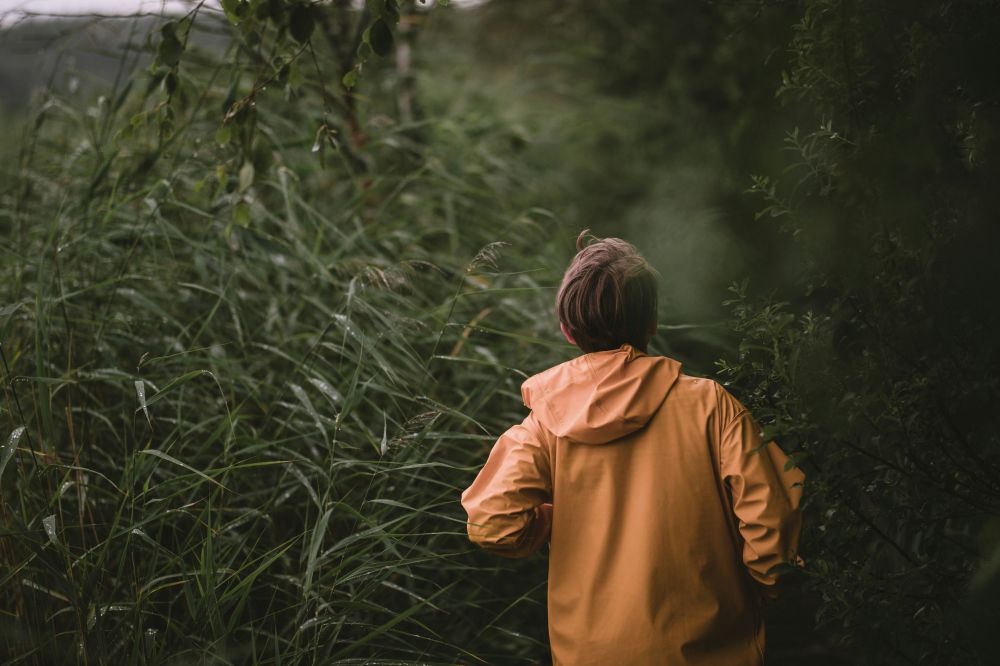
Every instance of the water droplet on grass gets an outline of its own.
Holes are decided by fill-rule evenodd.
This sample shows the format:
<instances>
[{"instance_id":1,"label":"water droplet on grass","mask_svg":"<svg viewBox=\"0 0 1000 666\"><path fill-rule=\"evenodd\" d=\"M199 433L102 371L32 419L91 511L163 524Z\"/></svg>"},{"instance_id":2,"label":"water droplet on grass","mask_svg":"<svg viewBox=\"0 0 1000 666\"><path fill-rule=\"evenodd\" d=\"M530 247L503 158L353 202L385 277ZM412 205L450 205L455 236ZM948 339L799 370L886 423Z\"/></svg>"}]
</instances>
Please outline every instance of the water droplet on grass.
<instances>
[{"instance_id":1,"label":"water droplet on grass","mask_svg":"<svg viewBox=\"0 0 1000 666\"><path fill-rule=\"evenodd\" d=\"M56 516L52 514L42 519L43 526L49 541L55 545L59 545L58 538L56 532Z\"/></svg>"},{"instance_id":2,"label":"water droplet on grass","mask_svg":"<svg viewBox=\"0 0 1000 666\"><path fill-rule=\"evenodd\" d=\"M0 474L1 476L6 466L16 451L18 443L25 431L25 426L19 426L12 431L6 444L0 451Z\"/></svg>"}]
</instances>

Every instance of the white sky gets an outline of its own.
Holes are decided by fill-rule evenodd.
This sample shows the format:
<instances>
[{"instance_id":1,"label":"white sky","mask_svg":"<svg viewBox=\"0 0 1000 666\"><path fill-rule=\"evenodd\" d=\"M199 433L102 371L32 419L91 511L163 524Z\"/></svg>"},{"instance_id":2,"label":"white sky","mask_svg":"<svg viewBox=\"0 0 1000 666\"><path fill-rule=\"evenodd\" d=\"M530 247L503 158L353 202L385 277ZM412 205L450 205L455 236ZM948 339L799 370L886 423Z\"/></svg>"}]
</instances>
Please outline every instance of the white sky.
<instances>
[{"instance_id":1,"label":"white sky","mask_svg":"<svg viewBox=\"0 0 1000 666\"><path fill-rule=\"evenodd\" d=\"M0 27L9 26L27 18L38 16L109 15L180 13L190 10L196 3L189 0L0 0ZM218 0L209 0L206 4L218 7Z\"/></svg>"},{"instance_id":2,"label":"white sky","mask_svg":"<svg viewBox=\"0 0 1000 666\"><path fill-rule=\"evenodd\" d=\"M187 10L197 3L197 0L0 0L0 16L8 14L7 20L16 19L25 14L46 14L67 15L90 14L130 14L138 12L151 13L160 13L164 11L172 13ZM486 0L453 0L457 6L473 6L481 3ZM206 5L218 7L218 0L207 0ZM428 6L434 4L432 0L424 4Z\"/></svg>"},{"instance_id":3,"label":"white sky","mask_svg":"<svg viewBox=\"0 0 1000 666\"><path fill-rule=\"evenodd\" d=\"M0 0L0 13L12 12L17 13L25 12L47 14L86 14L90 13L109 14L130 14L138 11L158 13L165 7L169 11L183 10L185 7L190 8L195 3L182 0Z\"/></svg>"},{"instance_id":4,"label":"white sky","mask_svg":"<svg viewBox=\"0 0 1000 666\"><path fill-rule=\"evenodd\" d=\"M0 0L0 27L8 26L26 18L48 15L63 16L96 14L101 15L123 15L139 13L154 14L168 13L173 14L186 12L196 5L199 0ZM458 7L473 7L484 3L489 0L451 0ZM218 8L220 0L206 0L205 4L210 7ZM426 0L421 5L427 9L435 5L435 0ZM365 0L353 0L358 5Z\"/></svg>"}]
</instances>

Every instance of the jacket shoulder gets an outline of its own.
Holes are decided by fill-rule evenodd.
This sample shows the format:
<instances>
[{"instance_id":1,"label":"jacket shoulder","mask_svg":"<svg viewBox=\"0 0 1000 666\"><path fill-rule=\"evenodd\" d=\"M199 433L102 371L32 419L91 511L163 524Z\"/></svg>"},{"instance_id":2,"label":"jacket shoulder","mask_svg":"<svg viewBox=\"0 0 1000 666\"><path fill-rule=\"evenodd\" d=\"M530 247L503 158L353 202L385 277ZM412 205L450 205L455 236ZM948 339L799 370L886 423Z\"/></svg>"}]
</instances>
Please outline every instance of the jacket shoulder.
<instances>
[{"instance_id":1,"label":"jacket shoulder","mask_svg":"<svg viewBox=\"0 0 1000 666\"><path fill-rule=\"evenodd\" d=\"M711 402L718 402L720 392L725 390L720 383L713 379L705 377L701 377L689 375L682 372L678 377L674 392L689 399L695 398Z\"/></svg>"},{"instance_id":2,"label":"jacket shoulder","mask_svg":"<svg viewBox=\"0 0 1000 666\"><path fill-rule=\"evenodd\" d=\"M699 405L705 414L714 417L720 425L728 424L747 410L741 402L727 389L719 382L711 378L694 376L681 373L672 392L678 400Z\"/></svg>"},{"instance_id":3,"label":"jacket shoulder","mask_svg":"<svg viewBox=\"0 0 1000 666\"><path fill-rule=\"evenodd\" d=\"M583 356L578 356L543 370L529 377L522 382L521 387L522 401L529 409L533 408L533 399L545 392L546 388L555 383L563 383L579 377L586 372Z\"/></svg>"}]
</instances>

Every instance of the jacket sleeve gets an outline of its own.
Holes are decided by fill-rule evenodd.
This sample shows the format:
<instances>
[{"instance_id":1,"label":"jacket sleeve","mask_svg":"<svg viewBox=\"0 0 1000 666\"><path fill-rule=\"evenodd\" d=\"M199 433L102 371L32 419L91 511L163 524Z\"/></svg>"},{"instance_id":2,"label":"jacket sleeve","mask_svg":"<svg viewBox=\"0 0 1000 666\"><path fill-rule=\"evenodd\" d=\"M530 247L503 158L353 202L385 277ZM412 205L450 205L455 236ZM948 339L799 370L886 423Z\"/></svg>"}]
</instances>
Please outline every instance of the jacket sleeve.
<instances>
[{"instance_id":1,"label":"jacket sleeve","mask_svg":"<svg viewBox=\"0 0 1000 666\"><path fill-rule=\"evenodd\" d=\"M461 501L468 515L467 530L470 540L487 550L506 557L525 557L540 549L549 538L550 524L541 505L552 502L550 453L540 426L535 419L533 413L529 413L523 423L510 428L497 440L485 464L470 487L463 491Z\"/></svg>"},{"instance_id":2,"label":"jacket sleeve","mask_svg":"<svg viewBox=\"0 0 1000 666\"><path fill-rule=\"evenodd\" d=\"M721 413L731 415L724 423L720 444L720 458L722 477L730 491L732 506L743 542L742 559L751 577L762 586L760 590L767 599L777 596L777 585L780 574L771 570L779 564L800 562L797 552L801 523L800 503L805 475L798 467L784 470L788 458L775 442L762 440L760 428L749 412L734 398L726 393Z\"/></svg>"}]
</instances>

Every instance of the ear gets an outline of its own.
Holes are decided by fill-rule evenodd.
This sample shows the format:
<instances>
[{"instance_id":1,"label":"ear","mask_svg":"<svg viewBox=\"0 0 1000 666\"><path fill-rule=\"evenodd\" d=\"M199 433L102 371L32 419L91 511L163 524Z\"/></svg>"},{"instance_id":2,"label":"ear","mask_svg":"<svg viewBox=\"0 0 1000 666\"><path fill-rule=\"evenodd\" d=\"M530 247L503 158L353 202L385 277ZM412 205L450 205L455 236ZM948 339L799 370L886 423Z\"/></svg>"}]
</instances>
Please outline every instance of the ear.
<instances>
[{"instance_id":1,"label":"ear","mask_svg":"<svg viewBox=\"0 0 1000 666\"><path fill-rule=\"evenodd\" d=\"M560 322L560 327L561 331L568 342L572 345L576 345L576 342L563 322Z\"/></svg>"}]
</instances>

